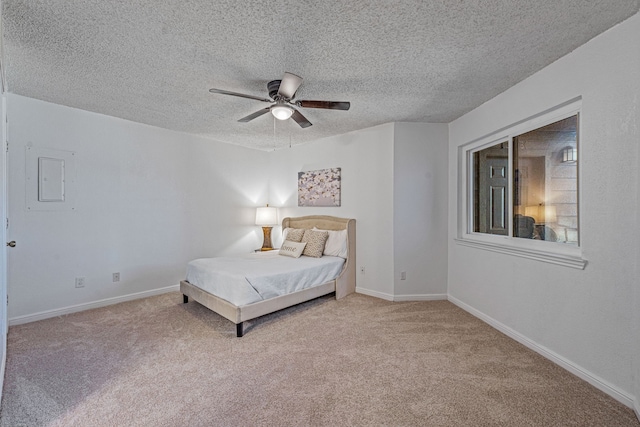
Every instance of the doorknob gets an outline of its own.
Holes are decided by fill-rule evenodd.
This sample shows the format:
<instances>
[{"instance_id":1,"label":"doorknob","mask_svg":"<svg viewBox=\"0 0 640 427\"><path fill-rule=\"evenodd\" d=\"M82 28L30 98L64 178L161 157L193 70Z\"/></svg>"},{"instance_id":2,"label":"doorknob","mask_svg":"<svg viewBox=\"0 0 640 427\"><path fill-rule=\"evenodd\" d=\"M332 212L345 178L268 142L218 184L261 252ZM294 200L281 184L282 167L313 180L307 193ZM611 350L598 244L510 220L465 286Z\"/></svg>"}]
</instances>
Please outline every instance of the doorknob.
<instances>
[{"instance_id":1,"label":"doorknob","mask_svg":"<svg viewBox=\"0 0 640 427\"><path fill-rule=\"evenodd\" d=\"M13 248L14 247L16 246L16 242L14 241L9 241L11 242L7 242L6 245Z\"/></svg>"}]
</instances>

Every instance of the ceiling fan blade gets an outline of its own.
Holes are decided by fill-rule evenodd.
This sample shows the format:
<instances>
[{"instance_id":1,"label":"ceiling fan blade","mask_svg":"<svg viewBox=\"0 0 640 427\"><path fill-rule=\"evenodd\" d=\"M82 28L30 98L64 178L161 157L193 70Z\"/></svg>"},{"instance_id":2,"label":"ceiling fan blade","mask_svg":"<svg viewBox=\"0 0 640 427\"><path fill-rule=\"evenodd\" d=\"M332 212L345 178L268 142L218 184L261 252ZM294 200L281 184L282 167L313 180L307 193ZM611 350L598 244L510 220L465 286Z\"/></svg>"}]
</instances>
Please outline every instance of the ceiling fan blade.
<instances>
[{"instance_id":1,"label":"ceiling fan blade","mask_svg":"<svg viewBox=\"0 0 640 427\"><path fill-rule=\"evenodd\" d=\"M286 72L285 72L278 91L279 95L287 99L292 99L303 80L302 78L296 75Z\"/></svg>"},{"instance_id":2,"label":"ceiling fan blade","mask_svg":"<svg viewBox=\"0 0 640 427\"><path fill-rule=\"evenodd\" d=\"M269 112L271 107L267 107L249 115L238 120L238 122L248 122L260 116Z\"/></svg>"},{"instance_id":3,"label":"ceiling fan blade","mask_svg":"<svg viewBox=\"0 0 640 427\"><path fill-rule=\"evenodd\" d=\"M306 108L318 108L322 109L343 110L349 110L350 106L350 102L343 102L323 101L301 100L296 102L296 105Z\"/></svg>"},{"instance_id":4,"label":"ceiling fan blade","mask_svg":"<svg viewBox=\"0 0 640 427\"><path fill-rule=\"evenodd\" d=\"M291 117L294 120L303 128L306 128L313 125L297 110L294 110L294 112Z\"/></svg>"},{"instance_id":5,"label":"ceiling fan blade","mask_svg":"<svg viewBox=\"0 0 640 427\"><path fill-rule=\"evenodd\" d=\"M210 93L214 93L235 96L245 98L252 99L265 102L273 102L272 100L251 95L250 95L234 92L218 89L213 88L208 90Z\"/></svg>"}]
</instances>

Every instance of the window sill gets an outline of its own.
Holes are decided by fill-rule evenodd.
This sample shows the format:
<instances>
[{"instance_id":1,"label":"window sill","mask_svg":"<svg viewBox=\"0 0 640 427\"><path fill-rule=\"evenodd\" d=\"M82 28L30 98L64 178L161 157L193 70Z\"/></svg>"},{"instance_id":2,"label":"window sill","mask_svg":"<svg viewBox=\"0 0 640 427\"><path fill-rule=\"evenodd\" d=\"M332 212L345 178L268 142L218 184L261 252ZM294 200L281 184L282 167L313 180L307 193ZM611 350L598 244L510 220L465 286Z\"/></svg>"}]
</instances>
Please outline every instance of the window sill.
<instances>
[{"instance_id":1,"label":"window sill","mask_svg":"<svg viewBox=\"0 0 640 427\"><path fill-rule=\"evenodd\" d=\"M456 243L464 246L501 253L544 262L582 270L586 267L587 261L579 256L569 255L513 246L482 241L460 238L454 239Z\"/></svg>"}]
</instances>

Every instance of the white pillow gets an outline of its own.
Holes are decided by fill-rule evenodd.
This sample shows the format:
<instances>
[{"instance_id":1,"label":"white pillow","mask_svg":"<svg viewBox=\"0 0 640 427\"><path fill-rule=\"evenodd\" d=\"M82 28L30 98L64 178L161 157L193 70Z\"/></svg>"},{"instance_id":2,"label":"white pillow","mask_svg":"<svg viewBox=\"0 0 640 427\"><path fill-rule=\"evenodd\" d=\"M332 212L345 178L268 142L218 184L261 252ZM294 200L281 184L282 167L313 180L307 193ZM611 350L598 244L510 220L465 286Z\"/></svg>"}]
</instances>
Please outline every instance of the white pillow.
<instances>
[{"instance_id":1,"label":"white pillow","mask_svg":"<svg viewBox=\"0 0 640 427\"><path fill-rule=\"evenodd\" d=\"M328 231L329 235L327 240L325 244L323 255L336 256L346 259L348 254L347 235L347 230L320 230L315 227L314 226L314 230L324 231Z\"/></svg>"},{"instance_id":2,"label":"white pillow","mask_svg":"<svg viewBox=\"0 0 640 427\"><path fill-rule=\"evenodd\" d=\"M304 249L307 243L305 242L299 243L301 242L293 242L285 240L281 247L279 251L279 255L288 256L298 258L302 255Z\"/></svg>"}]
</instances>

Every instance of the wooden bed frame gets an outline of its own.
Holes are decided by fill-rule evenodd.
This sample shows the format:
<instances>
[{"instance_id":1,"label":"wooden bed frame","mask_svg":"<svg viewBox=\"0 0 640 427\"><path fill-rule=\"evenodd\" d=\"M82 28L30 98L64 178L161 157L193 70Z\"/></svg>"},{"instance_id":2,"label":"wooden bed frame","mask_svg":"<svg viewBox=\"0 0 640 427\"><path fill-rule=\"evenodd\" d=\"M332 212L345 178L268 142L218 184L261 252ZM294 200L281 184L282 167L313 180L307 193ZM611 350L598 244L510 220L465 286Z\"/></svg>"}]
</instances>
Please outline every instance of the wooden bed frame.
<instances>
[{"instance_id":1,"label":"wooden bed frame","mask_svg":"<svg viewBox=\"0 0 640 427\"><path fill-rule=\"evenodd\" d=\"M315 215L294 218L288 217L283 219L282 224L283 231L286 227L310 229L314 227L325 230L347 230L348 255L342 271L336 279L318 286L301 290L293 293L241 306L237 306L225 300L207 292L193 285L185 280L180 282L180 289L183 294L183 302L187 303L189 297L236 324L236 331L237 337L243 337L243 322L307 301L335 292L336 298L340 299L351 293L355 292L356 280L356 239L356 219L340 218L331 216Z\"/></svg>"}]
</instances>

